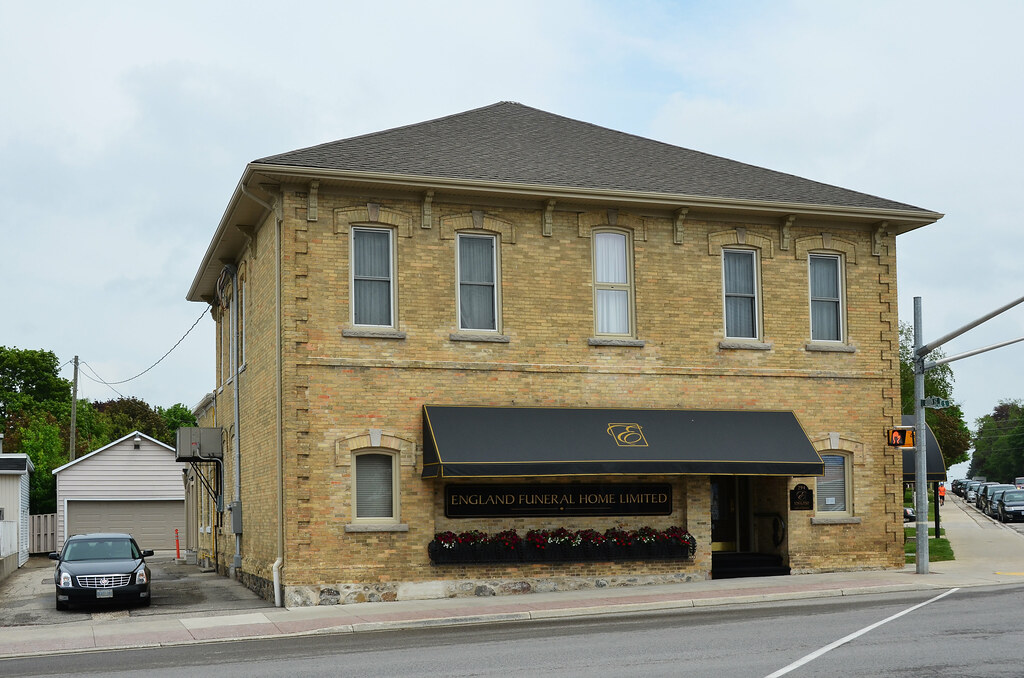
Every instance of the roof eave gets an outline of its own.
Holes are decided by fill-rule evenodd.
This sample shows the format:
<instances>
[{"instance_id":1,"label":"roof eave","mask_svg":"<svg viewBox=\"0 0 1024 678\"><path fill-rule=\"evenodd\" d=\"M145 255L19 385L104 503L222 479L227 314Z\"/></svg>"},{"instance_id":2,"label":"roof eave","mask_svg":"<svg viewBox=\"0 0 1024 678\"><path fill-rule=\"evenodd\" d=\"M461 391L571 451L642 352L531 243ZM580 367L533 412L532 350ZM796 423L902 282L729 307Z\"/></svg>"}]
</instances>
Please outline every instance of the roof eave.
<instances>
[{"instance_id":1,"label":"roof eave","mask_svg":"<svg viewBox=\"0 0 1024 678\"><path fill-rule=\"evenodd\" d=\"M930 211L870 208L746 199L732 199L690 195L546 185L345 170L260 163L248 163L231 197L186 297L190 301L204 301L210 290L202 289L210 266L220 266L220 261L237 255L236 249L225 246L224 241L251 181L257 175L283 182L322 179L345 181L372 186L461 193L500 194L519 197L530 196L540 200L576 201L642 205L655 208L674 209L682 207L730 211L745 210L777 215L781 217L790 215L836 219L848 219L866 222L889 222L888 230L898 235L932 223L942 218L944 214Z\"/></svg>"},{"instance_id":2,"label":"roof eave","mask_svg":"<svg viewBox=\"0 0 1024 678\"><path fill-rule=\"evenodd\" d=\"M619 203L639 203L666 207L701 207L709 209L754 209L783 214L807 215L884 221L894 220L915 228L932 223L943 217L943 214L926 210L906 210L856 207L748 199L719 198L684 194L584 188L538 184L516 183L344 170L253 163L246 168L254 173L293 177L297 179L336 179L427 190L454 190L464 192L481 192L536 196L540 199L595 199Z\"/></svg>"},{"instance_id":3,"label":"roof eave","mask_svg":"<svg viewBox=\"0 0 1024 678\"><path fill-rule=\"evenodd\" d=\"M224 244L231 227L238 224L238 212L246 193L251 191L248 186L255 172L253 164L248 164L245 169L234 190L224 211L187 294L185 300L199 302L205 301L209 303L212 290L205 289L204 280L210 266L221 267L221 261L225 259L232 259L237 255L239 248Z\"/></svg>"}]
</instances>

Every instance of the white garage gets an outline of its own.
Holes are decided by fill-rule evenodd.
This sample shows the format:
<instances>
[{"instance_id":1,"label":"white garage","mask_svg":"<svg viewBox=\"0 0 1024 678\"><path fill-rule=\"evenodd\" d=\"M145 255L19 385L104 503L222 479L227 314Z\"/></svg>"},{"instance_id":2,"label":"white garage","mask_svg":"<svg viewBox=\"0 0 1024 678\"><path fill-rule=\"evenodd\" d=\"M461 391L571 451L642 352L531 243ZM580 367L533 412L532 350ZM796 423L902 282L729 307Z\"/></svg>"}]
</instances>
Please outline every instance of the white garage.
<instances>
[{"instance_id":1,"label":"white garage","mask_svg":"<svg viewBox=\"0 0 1024 678\"><path fill-rule=\"evenodd\" d=\"M57 478L57 532L58 550L69 535L91 532L127 532L134 536L143 549L175 549L175 528L184 535L184 488L182 480L182 464L175 462L175 449L137 431L55 470Z\"/></svg>"}]
</instances>

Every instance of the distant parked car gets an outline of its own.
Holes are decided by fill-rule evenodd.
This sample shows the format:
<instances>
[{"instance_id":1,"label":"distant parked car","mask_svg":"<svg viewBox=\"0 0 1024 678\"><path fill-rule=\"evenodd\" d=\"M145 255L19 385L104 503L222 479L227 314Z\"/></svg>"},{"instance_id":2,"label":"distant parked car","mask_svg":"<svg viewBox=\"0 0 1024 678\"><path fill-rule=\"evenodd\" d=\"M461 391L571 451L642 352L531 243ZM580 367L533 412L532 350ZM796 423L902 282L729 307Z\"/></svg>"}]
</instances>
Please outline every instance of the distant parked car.
<instances>
[{"instance_id":1,"label":"distant parked car","mask_svg":"<svg viewBox=\"0 0 1024 678\"><path fill-rule=\"evenodd\" d=\"M976 489L976 494L974 502L975 507L980 510L982 509L982 498L986 490L986 488L994 485L998 485L1000 483L994 482L984 482L978 485Z\"/></svg>"},{"instance_id":2,"label":"distant parked car","mask_svg":"<svg viewBox=\"0 0 1024 678\"><path fill-rule=\"evenodd\" d=\"M1014 485L995 483L985 485L981 490L977 502L979 510L986 514L990 514L992 495L999 490L1012 489L1016 489Z\"/></svg>"},{"instance_id":3,"label":"distant parked car","mask_svg":"<svg viewBox=\"0 0 1024 678\"><path fill-rule=\"evenodd\" d=\"M1001 522L1013 522L1019 520L1024 519L1024 490L1018 490L1006 490L999 499L997 505L997 516Z\"/></svg>"},{"instance_id":4,"label":"distant parked car","mask_svg":"<svg viewBox=\"0 0 1024 678\"><path fill-rule=\"evenodd\" d=\"M976 499L977 488L982 484L982 481L972 480L967 483L965 487L964 496L965 500L969 503L974 503Z\"/></svg>"},{"instance_id":5,"label":"distant parked car","mask_svg":"<svg viewBox=\"0 0 1024 678\"><path fill-rule=\"evenodd\" d=\"M908 507L904 507L903 512L903 523L914 522L916 519L914 509Z\"/></svg>"},{"instance_id":6,"label":"distant parked car","mask_svg":"<svg viewBox=\"0 0 1024 678\"><path fill-rule=\"evenodd\" d=\"M985 513L991 517L996 518L998 517L997 505L1002 498L1003 494L1013 488L1012 486L1008 489L997 489L990 493L985 505Z\"/></svg>"},{"instance_id":7,"label":"distant parked car","mask_svg":"<svg viewBox=\"0 0 1024 678\"><path fill-rule=\"evenodd\" d=\"M67 609L70 603L93 602L112 600L125 600L136 601L145 606L150 605L150 571L145 561L145 557L153 556L153 550L141 550L132 535L120 533L94 533L72 536L66 541L60 553L50 553L49 558L57 561L54 574L56 609L60 610Z\"/></svg>"},{"instance_id":8,"label":"distant parked car","mask_svg":"<svg viewBox=\"0 0 1024 678\"><path fill-rule=\"evenodd\" d=\"M1015 486L1019 489L1024 489L1024 477L1016 477L1014 481Z\"/></svg>"}]
</instances>

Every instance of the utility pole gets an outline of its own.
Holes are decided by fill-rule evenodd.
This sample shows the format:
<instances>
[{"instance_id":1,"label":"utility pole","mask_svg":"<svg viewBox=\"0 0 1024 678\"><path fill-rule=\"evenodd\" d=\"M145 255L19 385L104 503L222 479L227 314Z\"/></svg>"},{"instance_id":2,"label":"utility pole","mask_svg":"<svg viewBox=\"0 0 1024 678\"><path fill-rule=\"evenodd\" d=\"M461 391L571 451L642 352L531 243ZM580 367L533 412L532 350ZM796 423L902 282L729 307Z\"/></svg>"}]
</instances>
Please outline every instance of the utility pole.
<instances>
[{"instance_id":1,"label":"utility pole","mask_svg":"<svg viewBox=\"0 0 1024 678\"><path fill-rule=\"evenodd\" d=\"M1023 302L1024 297L1019 298L960 328L928 344L922 344L923 329L922 324L921 297L914 297L914 370L916 442L915 447L915 483L917 519L916 524L916 573L921 574L929 573L928 530L927 514L928 510L927 481L926 433L927 427L925 419L924 376L926 372L944 364L1023 341L1024 336L989 346L933 361L926 361L927 355L940 346Z\"/></svg>"},{"instance_id":2,"label":"utility pole","mask_svg":"<svg viewBox=\"0 0 1024 678\"><path fill-rule=\"evenodd\" d=\"M69 461L74 461L76 454L76 426L77 404L77 393L79 366L79 358L76 354L73 361L74 366L73 381L73 389L71 407L69 454Z\"/></svg>"}]
</instances>

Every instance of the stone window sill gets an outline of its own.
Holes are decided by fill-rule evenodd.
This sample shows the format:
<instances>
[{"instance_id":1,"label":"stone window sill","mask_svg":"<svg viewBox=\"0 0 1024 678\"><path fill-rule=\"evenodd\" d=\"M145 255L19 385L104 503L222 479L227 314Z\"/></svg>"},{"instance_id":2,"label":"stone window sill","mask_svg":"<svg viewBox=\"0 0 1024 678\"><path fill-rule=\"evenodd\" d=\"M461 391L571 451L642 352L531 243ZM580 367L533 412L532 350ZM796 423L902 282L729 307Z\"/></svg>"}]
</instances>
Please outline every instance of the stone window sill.
<instances>
[{"instance_id":1,"label":"stone window sill","mask_svg":"<svg viewBox=\"0 0 1024 678\"><path fill-rule=\"evenodd\" d=\"M459 332L457 333L451 333L448 338L452 341L475 342L506 343L510 343L510 337L506 335L487 333L477 333Z\"/></svg>"},{"instance_id":2,"label":"stone window sill","mask_svg":"<svg viewBox=\"0 0 1024 678\"><path fill-rule=\"evenodd\" d=\"M345 532L350 533L383 532L408 532L409 528L408 524L398 523L350 523L345 525Z\"/></svg>"},{"instance_id":3,"label":"stone window sill","mask_svg":"<svg viewBox=\"0 0 1024 678\"><path fill-rule=\"evenodd\" d=\"M804 347L806 351L817 352L856 353L856 348L850 345L841 343L809 342Z\"/></svg>"},{"instance_id":4,"label":"stone window sill","mask_svg":"<svg viewBox=\"0 0 1024 678\"><path fill-rule=\"evenodd\" d=\"M602 337L592 337L588 339L588 346L609 346L632 347L643 348L647 343L643 340L622 338Z\"/></svg>"},{"instance_id":5,"label":"stone window sill","mask_svg":"<svg viewBox=\"0 0 1024 678\"><path fill-rule=\"evenodd\" d=\"M811 525L829 525L852 524L861 524L862 520L860 517L821 517L811 517Z\"/></svg>"},{"instance_id":6,"label":"stone window sill","mask_svg":"<svg viewBox=\"0 0 1024 678\"><path fill-rule=\"evenodd\" d=\"M342 337L356 337L386 339L397 339L402 340L406 339L406 332L383 328L379 329L361 328L350 328L342 330Z\"/></svg>"},{"instance_id":7,"label":"stone window sill","mask_svg":"<svg viewBox=\"0 0 1024 678\"><path fill-rule=\"evenodd\" d=\"M771 350L774 344L749 340L737 340L724 340L719 342L719 349L726 350Z\"/></svg>"}]
</instances>

